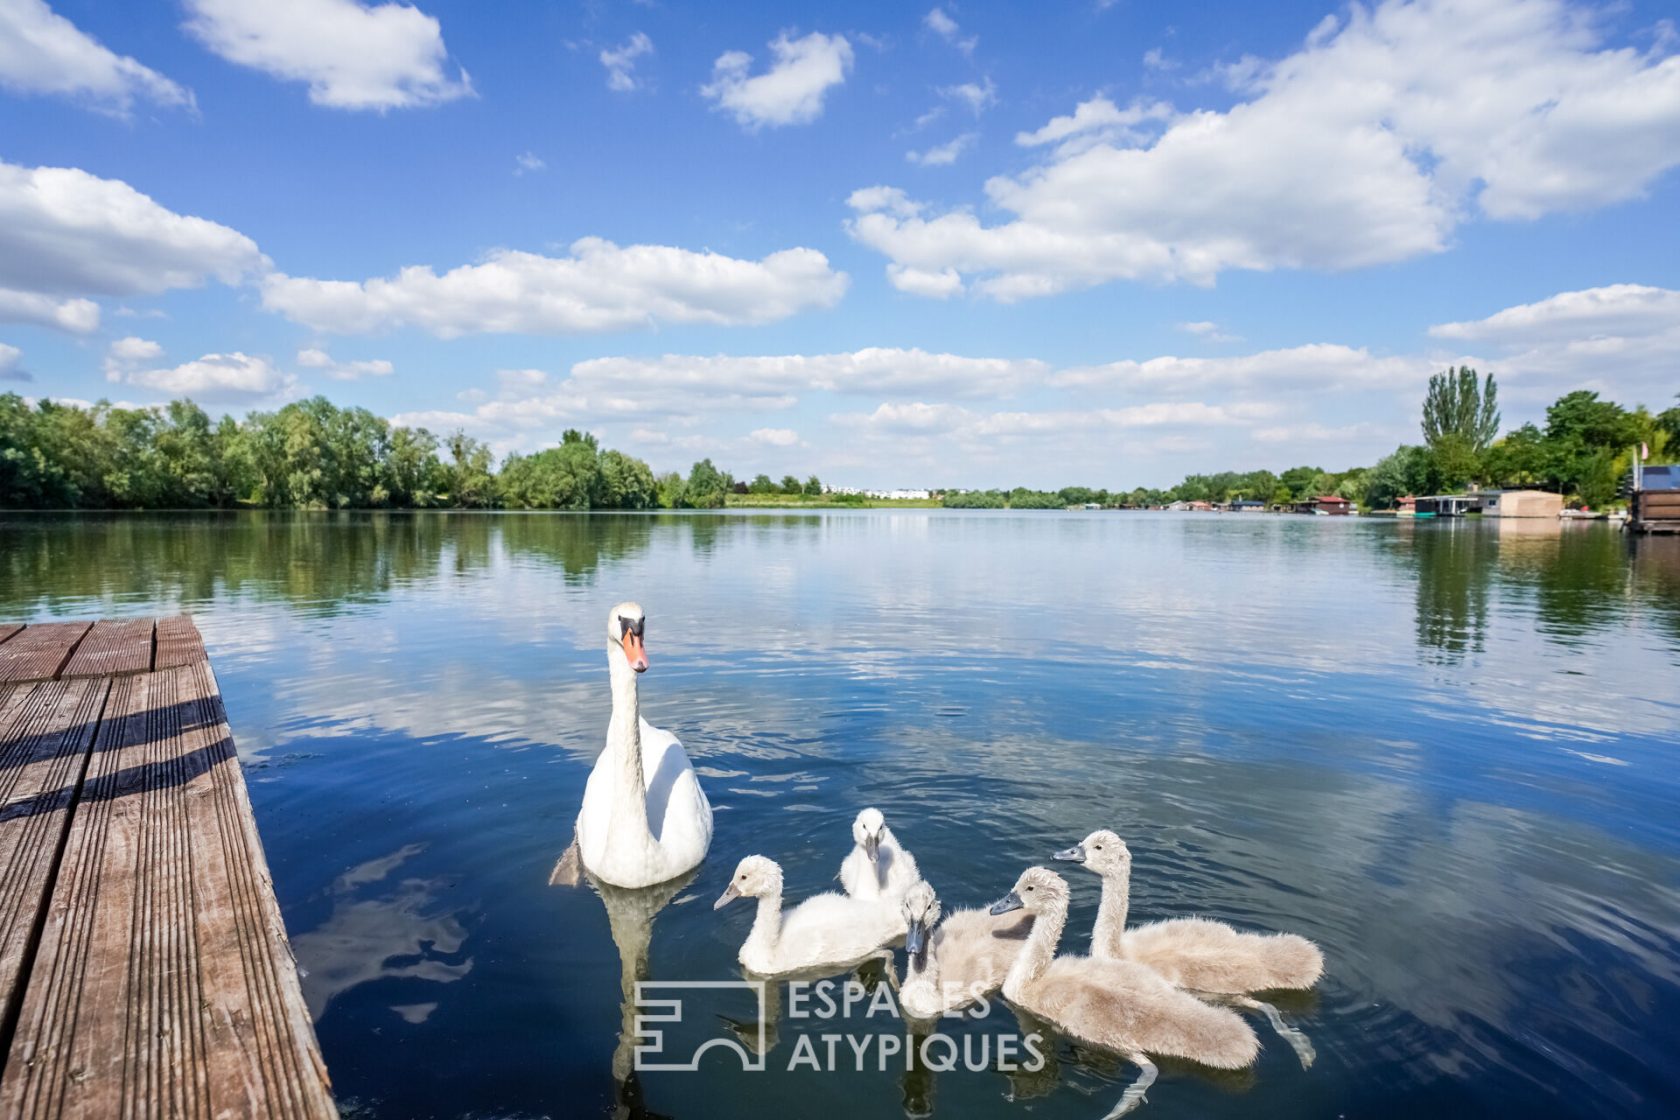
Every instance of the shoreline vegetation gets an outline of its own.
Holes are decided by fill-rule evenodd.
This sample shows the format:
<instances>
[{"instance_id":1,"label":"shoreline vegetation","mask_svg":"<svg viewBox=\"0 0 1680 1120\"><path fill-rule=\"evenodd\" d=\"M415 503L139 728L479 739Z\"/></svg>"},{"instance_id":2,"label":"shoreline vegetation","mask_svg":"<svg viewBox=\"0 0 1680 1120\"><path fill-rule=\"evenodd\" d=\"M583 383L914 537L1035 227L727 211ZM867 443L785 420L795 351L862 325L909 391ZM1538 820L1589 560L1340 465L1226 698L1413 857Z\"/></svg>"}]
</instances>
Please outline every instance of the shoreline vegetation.
<instances>
[{"instance_id":1,"label":"shoreline vegetation","mask_svg":"<svg viewBox=\"0 0 1680 1120\"><path fill-rule=\"evenodd\" d=\"M826 489L817 476L739 480L707 458L693 464L688 474L654 472L644 460L601 445L594 435L567 429L558 445L529 454L509 454L498 467L489 446L459 431L442 438L422 428L397 427L365 408L339 408L319 395L270 411L213 419L186 398L147 408L120 408L103 401L88 408L0 393L0 510L307 509L626 510L752 508L964 508L981 509L1150 508L1178 502L1254 501L1274 506L1326 496L1343 497L1365 511L1392 510L1401 496L1450 492L1468 485L1553 490L1573 503L1597 508L1613 503L1638 446L1648 447L1653 463L1680 449L1680 405L1655 415L1642 405L1629 409L1585 389L1566 394L1548 408L1544 427L1529 423L1500 435L1495 378L1462 367L1432 376L1423 408L1423 444L1403 445L1373 465L1332 472L1315 466L1191 475L1172 488L934 489L927 498L899 499Z\"/></svg>"}]
</instances>

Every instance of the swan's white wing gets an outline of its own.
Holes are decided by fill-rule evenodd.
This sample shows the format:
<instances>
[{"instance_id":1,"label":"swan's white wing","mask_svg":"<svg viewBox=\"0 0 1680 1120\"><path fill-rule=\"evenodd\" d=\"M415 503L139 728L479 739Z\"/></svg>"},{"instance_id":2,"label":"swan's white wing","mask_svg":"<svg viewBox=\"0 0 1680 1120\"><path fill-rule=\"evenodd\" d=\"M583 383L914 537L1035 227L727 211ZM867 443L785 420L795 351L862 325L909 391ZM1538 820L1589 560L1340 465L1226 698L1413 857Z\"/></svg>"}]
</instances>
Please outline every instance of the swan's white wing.
<instances>
[{"instance_id":1,"label":"swan's white wing","mask_svg":"<svg viewBox=\"0 0 1680 1120\"><path fill-rule=\"evenodd\" d=\"M708 850L712 832L712 810L682 744L673 733L654 727L642 718L640 725L649 826L659 847L686 870L699 862Z\"/></svg>"}]
</instances>

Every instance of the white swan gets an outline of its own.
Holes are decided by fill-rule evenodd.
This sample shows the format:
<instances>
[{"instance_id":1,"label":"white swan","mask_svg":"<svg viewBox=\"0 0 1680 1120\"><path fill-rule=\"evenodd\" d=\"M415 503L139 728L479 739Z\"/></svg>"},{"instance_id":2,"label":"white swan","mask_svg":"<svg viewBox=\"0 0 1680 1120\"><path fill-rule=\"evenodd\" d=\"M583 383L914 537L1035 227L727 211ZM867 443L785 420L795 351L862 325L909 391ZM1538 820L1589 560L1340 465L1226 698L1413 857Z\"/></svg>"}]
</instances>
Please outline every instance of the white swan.
<instances>
[{"instance_id":1,"label":"white swan","mask_svg":"<svg viewBox=\"0 0 1680 1120\"><path fill-rule=\"evenodd\" d=\"M1233 1003L1262 1012L1277 1032L1291 1045L1305 1068L1316 1056L1309 1039L1297 1029L1286 1025L1274 1005L1247 996L1248 992L1312 988L1323 973L1323 953L1308 939L1292 934L1264 934L1241 932L1225 923L1198 917L1164 920L1127 929L1131 857L1126 844L1112 831L1098 829L1074 847L1054 854L1056 859L1077 862L1101 876L1101 899L1092 937L1092 957L1130 960L1150 966L1174 985L1200 993L1237 996Z\"/></svg>"},{"instance_id":2,"label":"white swan","mask_svg":"<svg viewBox=\"0 0 1680 1120\"><path fill-rule=\"evenodd\" d=\"M909 888L901 905L907 927L905 946L907 957L904 977L899 986L899 1002L907 1019L925 1021L956 1011L997 992L1025 941L1033 920L1021 914L994 916L984 909L959 909L940 921L941 905L932 886L922 879Z\"/></svg>"},{"instance_id":3,"label":"white swan","mask_svg":"<svg viewBox=\"0 0 1680 1120\"><path fill-rule=\"evenodd\" d=\"M904 921L898 906L852 898L830 891L809 898L785 914L781 910L783 878L780 866L766 857L754 855L741 859L725 891L713 905L718 910L740 896L759 900L755 921L737 959L751 973L766 977L825 968L842 969L877 955L904 934Z\"/></svg>"},{"instance_id":4,"label":"white swan","mask_svg":"<svg viewBox=\"0 0 1680 1120\"><path fill-rule=\"evenodd\" d=\"M852 828L854 847L842 862L839 878L846 895L866 900L882 899L894 903L901 901L910 887L921 878L915 859L896 839L879 810L872 807L861 811L855 819Z\"/></svg>"},{"instance_id":5,"label":"white swan","mask_svg":"<svg viewBox=\"0 0 1680 1120\"><path fill-rule=\"evenodd\" d=\"M1250 1065L1258 1055L1259 1043L1250 1026L1232 1011L1204 1003L1174 987L1154 971L1136 962L1055 955L1067 916L1068 888L1063 878L1044 868L1034 867L1023 872L1012 891L990 908L994 916L1023 908L1036 919L1025 945L1006 975L1001 991L1009 1002L1045 1020L1077 1040L1123 1054L1143 1071L1104 1120L1122 1115L1142 1102L1158 1071L1145 1052L1174 1055L1219 1068L1236 1069Z\"/></svg>"},{"instance_id":6,"label":"white swan","mask_svg":"<svg viewBox=\"0 0 1680 1120\"><path fill-rule=\"evenodd\" d=\"M619 887L637 888L665 882L696 867L708 852L712 831L712 810L681 744L671 733L650 726L639 714L638 677L649 666L644 646L645 614L638 605L629 601L613 608L608 617L608 652L613 704L606 745L589 776L576 826L576 839L581 865L598 878Z\"/></svg>"}]
</instances>

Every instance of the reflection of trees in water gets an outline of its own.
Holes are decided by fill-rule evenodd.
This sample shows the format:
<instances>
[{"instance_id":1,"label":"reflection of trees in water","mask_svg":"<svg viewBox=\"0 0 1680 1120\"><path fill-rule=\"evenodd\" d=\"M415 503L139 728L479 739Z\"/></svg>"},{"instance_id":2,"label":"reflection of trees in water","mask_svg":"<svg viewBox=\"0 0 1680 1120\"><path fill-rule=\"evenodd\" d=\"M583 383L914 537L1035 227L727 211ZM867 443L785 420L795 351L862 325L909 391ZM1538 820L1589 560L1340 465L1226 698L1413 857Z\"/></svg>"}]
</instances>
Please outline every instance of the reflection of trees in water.
<instances>
[{"instance_id":1,"label":"reflection of trees in water","mask_svg":"<svg viewBox=\"0 0 1680 1120\"><path fill-rule=\"evenodd\" d=\"M1650 605L1663 625L1680 641L1680 537L1636 536L1627 541L1623 548L1631 554L1631 582L1635 594Z\"/></svg>"},{"instance_id":2,"label":"reflection of trees in water","mask_svg":"<svg viewBox=\"0 0 1680 1120\"><path fill-rule=\"evenodd\" d=\"M500 532L503 545L512 554L544 560L558 568L568 583L587 583L604 562L614 561L646 549L657 524L669 521L668 517L616 514L557 514L535 513L489 517Z\"/></svg>"},{"instance_id":3,"label":"reflection of trees in water","mask_svg":"<svg viewBox=\"0 0 1680 1120\"><path fill-rule=\"evenodd\" d=\"M1522 593L1533 595L1538 631L1545 635L1568 643L1603 627L1624 609L1630 588L1626 540L1618 533L1594 526L1582 526L1563 533L1554 527L1550 533L1500 534L1499 573L1502 581Z\"/></svg>"},{"instance_id":4,"label":"reflection of trees in water","mask_svg":"<svg viewBox=\"0 0 1680 1120\"><path fill-rule=\"evenodd\" d=\"M654 518L601 515L507 515L346 511L340 512L266 512L37 515L7 517L0 529L0 616L17 617L54 604L105 598L140 598L189 606L224 594L285 602L330 614L346 605L377 600L408 583L433 579L446 570L462 576L488 568L499 537L507 549L554 563L569 580L588 580L603 563L645 549L654 529Z\"/></svg>"},{"instance_id":5,"label":"reflection of trees in water","mask_svg":"<svg viewBox=\"0 0 1680 1120\"><path fill-rule=\"evenodd\" d=\"M1504 601L1531 604L1538 634L1569 647L1585 636L1623 626L1629 611L1648 612L1672 633L1680 636L1680 541L1633 537L1604 525L1562 526L1550 521L1517 520L1401 526L1417 578L1417 632L1420 649L1442 663L1455 663L1484 648L1494 580Z\"/></svg>"},{"instance_id":6,"label":"reflection of trees in water","mask_svg":"<svg viewBox=\"0 0 1680 1120\"><path fill-rule=\"evenodd\" d=\"M1411 536L1411 552L1416 574L1416 629L1420 652L1427 659L1449 664L1458 663L1469 653L1479 653L1484 649L1487 627L1489 588L1498 550L1498 539L1479 525L1441 524L1416 527Z\"/></svg>"},{"instance_id":7,"label":"reflection of trees in water","mask_svg":"<svg viewBox=\"0 0 1680 1120\"><path fill-rule=\"evenodd\" d=\"M0 605L14 613L21 605L87 598L144 596L155 601L203 602L221 592L279 599L323 609L382 596L404 582L433 577L445 539L457 537L457 519L443 515L413 515L357 512L295 513L89 515L22 518L9 522L0 537ZM466 532L459 543L470 551L472 533Z\"/></svg>"}]
</instances>

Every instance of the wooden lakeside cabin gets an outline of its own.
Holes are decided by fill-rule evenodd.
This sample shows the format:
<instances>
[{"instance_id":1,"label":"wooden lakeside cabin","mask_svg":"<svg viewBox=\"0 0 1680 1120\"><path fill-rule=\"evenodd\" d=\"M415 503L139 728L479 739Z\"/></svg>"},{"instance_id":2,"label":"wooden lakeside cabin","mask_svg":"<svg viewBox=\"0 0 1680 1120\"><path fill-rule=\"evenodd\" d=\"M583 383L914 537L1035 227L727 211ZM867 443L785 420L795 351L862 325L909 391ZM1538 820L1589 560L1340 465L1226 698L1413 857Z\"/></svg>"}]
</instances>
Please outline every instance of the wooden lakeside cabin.
<instances>
[{"instance_id":1,"label":"wooden lakeside cabin","mask_svg":"<svg viewBox=\"0 0 1680 1120\"><path fill-rule=\"evenodd\" d=\"M1626 527L1633 531L1643 533L1680 533L1680 465L1647 466L1636 461L1632 487L1630 493L1630 516Z\"/></svg>"},{"instance_id":2,"label":"wooden lakeside cabin","mask_svg":"<svg viewBox=\"0 0 1680 1120\"><path fill-rule=\"evenodd\" d=\"M1294 503L1292 508L1295 513L1318 515L1346 516L1352 513L1353 503L1349 500L1336 495L1322 495Z\"/></svg>"},{"instance_id":3,"label":"wooden lakeside cabin","mask_svg":"<svg viewBox=\"0 0 1680 1120\"><path fill-rule=\"evenodd\" d=\"M270 1117L303 1120L337 1117L329 1081L299 982L217 683L195 625L186 617L0 625L0 1115L11 1120Z\"/></svg>"}]
</instances>

